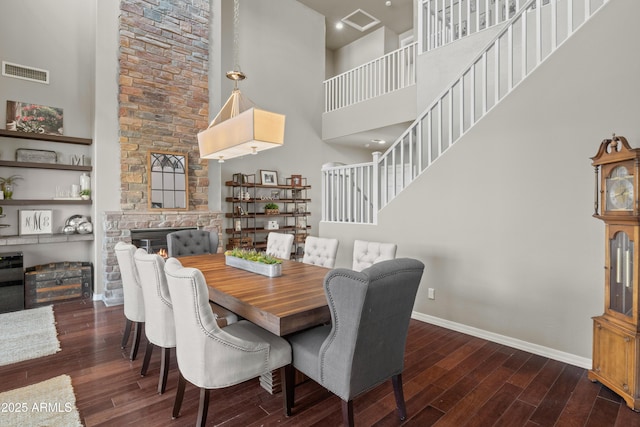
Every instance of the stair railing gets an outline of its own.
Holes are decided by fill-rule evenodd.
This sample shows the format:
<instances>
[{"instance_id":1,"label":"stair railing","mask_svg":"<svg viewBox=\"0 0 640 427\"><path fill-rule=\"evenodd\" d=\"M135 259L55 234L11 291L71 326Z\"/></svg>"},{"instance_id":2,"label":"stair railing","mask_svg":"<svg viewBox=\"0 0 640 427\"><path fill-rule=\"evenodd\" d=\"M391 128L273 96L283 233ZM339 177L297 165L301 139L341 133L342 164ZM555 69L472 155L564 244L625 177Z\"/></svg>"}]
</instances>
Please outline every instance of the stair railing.
<instances>
[{"instance_id":1,"label":"stair railing","mask_svg":"<svg viewBox=\"0 0 640 427\"><path fill-rule=\"evenodd\" d=\"M419 0L418 22L420 46L419 52L426 52L475 33L510 20L523 6L529 0ZM543 4L547 4L551 0L543 0Z\"/></svg>"},{"instance_id":2,"label":"stair railing","mask_svg":"<svg viewBox=\"0 0 640 427\"><path fill-rule=\"evenodd\" d=\"M336 203L343 207L340 216L335 215L336 207L323 205L323 221L377 223L377 213L440 157L462 136L502 100L574 33L597 11L611 0L533 0L529 0L459 76L413 123L383 155L374 157L374 162L356 165L360 168L373 168L369 173L375 180L371 185L371 200L373 213L366 217L353 217L345 206L358 205L361 201L344 199ZM348 195L348 189L332 188L333 195ZM335 173L332 168L324 168L322 172L325 179ZM334 199L323 198L323 202L332 203Z\"/></svg>"}]
</instances>

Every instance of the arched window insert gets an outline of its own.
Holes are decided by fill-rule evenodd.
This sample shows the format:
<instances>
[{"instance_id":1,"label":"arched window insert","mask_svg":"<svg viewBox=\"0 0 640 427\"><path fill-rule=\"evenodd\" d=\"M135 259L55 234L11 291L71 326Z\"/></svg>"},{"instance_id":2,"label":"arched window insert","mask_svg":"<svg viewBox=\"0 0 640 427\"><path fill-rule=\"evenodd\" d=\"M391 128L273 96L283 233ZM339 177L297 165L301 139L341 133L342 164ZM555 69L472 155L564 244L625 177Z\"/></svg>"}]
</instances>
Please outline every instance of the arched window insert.
<instances>
[{"instance_id":1,"label":"arched window insert","mask_svg":"<svg viewBox=\"0 0 640 427\"><path fill-rule=\"evenodd\" d=\"M150 174L149 185L149 209L186 209L188 201L188 178L187 174L188 168L186 156L180 153L160 152L150 152L148 169Z\"/></svg>"}]
</instances>

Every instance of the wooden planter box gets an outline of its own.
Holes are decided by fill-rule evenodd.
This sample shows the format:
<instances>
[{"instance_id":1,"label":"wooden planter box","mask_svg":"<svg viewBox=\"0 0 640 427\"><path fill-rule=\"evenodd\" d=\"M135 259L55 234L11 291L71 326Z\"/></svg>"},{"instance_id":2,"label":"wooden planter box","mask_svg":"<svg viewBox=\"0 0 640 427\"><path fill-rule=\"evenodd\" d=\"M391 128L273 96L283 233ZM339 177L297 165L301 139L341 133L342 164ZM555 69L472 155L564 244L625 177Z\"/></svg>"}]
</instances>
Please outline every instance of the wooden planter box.
<instances>
[{"instance_id":1,"label":"wooden planter box","mask_svg":"<svg viewBox=\"0 0 640 427\"><path fill-rule=\"evenodd\" d=\"M265 214L268 215L275 215L279 214L279 209L265 209Z\"/></svg>"}]
</instances>

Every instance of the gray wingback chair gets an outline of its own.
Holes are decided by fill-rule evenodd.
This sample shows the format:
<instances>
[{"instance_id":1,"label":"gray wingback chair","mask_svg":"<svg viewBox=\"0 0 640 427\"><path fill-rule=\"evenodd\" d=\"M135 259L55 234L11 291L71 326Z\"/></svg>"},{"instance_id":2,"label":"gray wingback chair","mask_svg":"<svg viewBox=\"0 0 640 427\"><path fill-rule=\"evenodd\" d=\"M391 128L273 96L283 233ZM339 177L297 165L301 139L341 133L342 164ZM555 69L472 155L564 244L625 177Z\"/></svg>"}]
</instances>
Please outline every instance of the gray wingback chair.
<instances>
[{"instance_id":1,"label":"gray wingback chair","mask_svg":"<svg viewBox=\"0 0 640 427\"><path fill-rule=\"evenodd\" d=\"M134 333L130 356L131 361L136 359L145 318L144 300L137 269L134 260L134 255L136 248L133 244L127 243L121 241L116 244L114 248L122 280L124 303L124 311L126 322L121 347L123 350L128 343L131 330L133 329Z\"/></svg>"},{"instance_id":2,"label":"gray wingback chair","mask_svg":"<svg viewBox=\"0 0 640 427\"><path fill-rule=\"evenodd\" d=\"M178 417L187 381L201 388L198 418L197 425L205 426L208 409L209 390L227 387L258 377L265 373L291 364L291 348L287 341L245 320L239 321L221 329L218 325L209 304L207 285L201 272L193 268L184 268L177 259L171 258L166 261L165 268L174 314L177 344L176 350L179 373L179 380L173 412L173 418Z\"/></svg>"},{"instance_id":3,"label":"gray wingback chair","mask_svg":"<svg viewBox=\"0 0 640 427\"><path fill-rule=\"evenodd\" d=\"M324 325L291 335L288 339L293 351L292 367L286 368L285 381L285 414L290 415L294 400L294 367L342 399L343 420L345 425L353 425L353 399L361 394L391 378L400 419L406 419L406 410L402 388L402 376L405 347L410 318L424 266L421 261L405 258L379 262L360 272L341 268L330 271L325 277L324 285L332 320L331 325Z\"/></svg>"},{"instance_id":4,"label":"gray wingback chair","mask_svg":"<svg viewBox=\"0 0 640 427\"><path fill-rule=\"evenodd\" d=\"M147 339L147 345L140 376L145 376L147 372L154 347L158 346L162 349L161 358L161 367L158 385L158 393L163 394L166 388L171 351L176 345L175 329L173 311L164 269L165 261L159 254L149 254L143 249L138 249L133 256L137 268L144 297L145 313L145 332Z\"/></svg>"},{"instance_id":5,"label":"gray wingback chair","mask_svg":"<svg viewBox=\"0 0 640 427\"><path fill-rule=\"evenodd\" d=\"M167 252L170 257L174 257L212 253L217 253L219 241L218 234L203 230L193 229L177 231L167 234Z\"/></svg>"},{"instance_id":6,"label":"gray wingback chair","mask_svg":"<svg viewBox=\"0 0 640 427\"><path fill-rule=\"evenodd\" d=\"M270 232L267 236L267 244L266 253L272 256L283 259L287 259L287 260L291 258L291 253L294 236L293 234Z\"/></svg>"}]
</instances>

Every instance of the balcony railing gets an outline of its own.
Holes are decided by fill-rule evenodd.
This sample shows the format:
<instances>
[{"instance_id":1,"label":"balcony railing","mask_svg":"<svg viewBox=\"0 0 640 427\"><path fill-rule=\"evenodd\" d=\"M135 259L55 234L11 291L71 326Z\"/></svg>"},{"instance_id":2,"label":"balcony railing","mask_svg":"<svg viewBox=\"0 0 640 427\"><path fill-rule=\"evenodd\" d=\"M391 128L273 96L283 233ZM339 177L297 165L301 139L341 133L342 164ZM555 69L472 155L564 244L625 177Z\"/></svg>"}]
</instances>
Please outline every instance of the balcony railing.
<instances>
[{"instance_id":1,"label":"balcony railing","mask_svg":"<svg viewBox=\"0 0 640 427\"><path fill-rule=\"evenodd\" d=\"M378 211L390 202L420 174L438 159L456 142L528 76L609 0L529 0L519 11L514 14L505 26L448 88L437 98L394 143L383 155L374 154L374 162L356 165L323 168L323 221L376 224ZM362 175L372 178L363 181L356 178Z\"/></svg>"},{"instance_id":2,"label":"balcony railing","mask_svg":"<svg viewBox=\"0 0 640 427\"><path fill-rule=\"evenodd\" d=\"M325 106L325 113L342 108L416 84L416 61L417 43L412 43L374 60L329 79L324 82Z\"/></svg>"}]
</instances>

